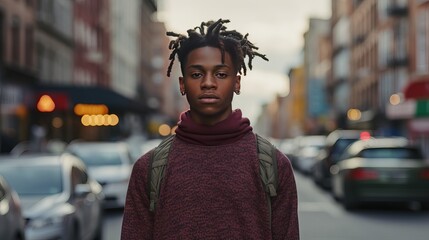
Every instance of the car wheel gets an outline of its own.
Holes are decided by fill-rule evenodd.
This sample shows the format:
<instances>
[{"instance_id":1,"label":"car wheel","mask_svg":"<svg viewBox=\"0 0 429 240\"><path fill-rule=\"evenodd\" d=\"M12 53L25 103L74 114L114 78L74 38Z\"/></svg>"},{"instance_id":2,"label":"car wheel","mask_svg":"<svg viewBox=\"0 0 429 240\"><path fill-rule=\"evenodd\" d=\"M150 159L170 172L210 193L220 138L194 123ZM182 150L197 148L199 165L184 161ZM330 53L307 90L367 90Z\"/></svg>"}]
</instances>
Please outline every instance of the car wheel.
<instances>
[{"instance_id":1,"label":"car wheel","mask_svg":"<svg viewBox=\"0 0 429 240\"><path fill-rule=\"evenodd\" d=\"M75 222L73 226L73 228L70 234L70 239L73 240L78 240L82 239L80 237L81 233L80 235L80 230L79 226L77 222Z\"/></svg>"},{"instance_id":2,"label":"car wheel","mask_svg":"<svg viewBox=\"0 0 429 240\"><path fill-rule=\"evenodd\" d=\"M101 223L100 225L97 229L96 233L94 237L94 240L102 240L102 230Z\"/></svg>"},{"instance_id":3,"label":"car wheel","mask_svg":"<svg viewBox=\"0 0 429 240\"><path fill-rule=\"evenodd\" d=\"M24 240L25 239L21 233L17 233L16 236L15 240Z\"/></svg>"},{"instance_id":4,"label":"car wheel","mask_svg":"<svg viewBox=\"0 0 429 240\"><path fill-rule=\"evenodd\" d=\"M320 171L318 165L316 165L313 167L312 174L312 178L314 182L315 183L320 186L321 184L321 180L320 182L321 176Z\"/></svg>"},{"instance_id":5,"label":"car wheel","mask_svg":"<svg viewBox=\"0 0 429 240\"><path fill-rule=\"evenodd\" d=\"M341 198L337 196L338 195L332 192L332 196L335 201L337 202L341 202Z\"/></svg>"},{"instance_id":6,"label":"car wheel","mask_svg":"<svg viewBox=\"0 0 429 240\"><path fill-rule=\"evenodd\" d=\"M342 199L342 203L345 209L351 211L349 210L353 210L358 206L358 202L357 200L352 198L347 192L344 192L344 197Z\"/></svg>"},{"instance_id":7,"label":"car wheel","mask_svg":"<svg viewBox=\"0 0 429 240\"><path fill-rule=\"evenodd\" d=\"M429 211L429 202L422 202L421 205L421 209L424 211Z\"/></svg>"},{"instance_id":8,"label":"car wheel","mask_svg":"<svg viewBox=\"0 0 429 240\"><path fill-rule=\"evenodd\" d=\"M95 235L93 239L96 240L102 240L103 224L102 218L103 219L102 213L102 209L100 212L99 222L98 222L96 231Z\"/></svg>"},{"instance_id":9,"label":"car wheel","mask_svg":"<svg viewBox=\"0 0 429 240\"><path fill-rule=\"evenodd\" d=\"M335 201L340 202L341 202L341 198L338 193L337 187L335 186L336 185L331 183L332 187L330 193L331 191L331 194Z\"/></svg>"}]
</instances>

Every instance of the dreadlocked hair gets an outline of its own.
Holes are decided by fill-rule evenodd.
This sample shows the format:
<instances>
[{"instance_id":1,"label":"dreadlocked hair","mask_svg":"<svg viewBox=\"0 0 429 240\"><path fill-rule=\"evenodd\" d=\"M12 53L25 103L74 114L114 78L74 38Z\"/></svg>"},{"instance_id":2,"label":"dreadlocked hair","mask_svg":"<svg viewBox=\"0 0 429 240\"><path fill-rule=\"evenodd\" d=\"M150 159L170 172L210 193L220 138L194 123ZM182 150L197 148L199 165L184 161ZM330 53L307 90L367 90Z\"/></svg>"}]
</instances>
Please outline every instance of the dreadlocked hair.
<instances>
[{"instance_id":1,"label":"dreadlocked hair","mask_svg":"<svg viewBox=\"0 0 429 240\"><path fill-rule=\"evenodd\" d=\"M252 61L255 56L257 56L267 61L266 56L255 51L259 49L255 45L248 40L248 34L244 35L234 30L228 30L223 24L231 22L228 20L219 19L215 22L213 21L203 22L198 26L187 31L188 36L171 32L167 32L167 36L175 37L175 39L170 41L169 48L172 51L169 57L170 63L167 72L167 76L170 76L172 68L176 56L177 54L181 67L182 73L184 73L184 66L186 62L188 54L194 49L207 46L219 48L221 52L222 63L224 62L225 52L229 53L233 63L234 67L238 73L246 75L247 68L252 69ZM247 67L244 59L248 57Z\"/></svg>"}]
</instances>

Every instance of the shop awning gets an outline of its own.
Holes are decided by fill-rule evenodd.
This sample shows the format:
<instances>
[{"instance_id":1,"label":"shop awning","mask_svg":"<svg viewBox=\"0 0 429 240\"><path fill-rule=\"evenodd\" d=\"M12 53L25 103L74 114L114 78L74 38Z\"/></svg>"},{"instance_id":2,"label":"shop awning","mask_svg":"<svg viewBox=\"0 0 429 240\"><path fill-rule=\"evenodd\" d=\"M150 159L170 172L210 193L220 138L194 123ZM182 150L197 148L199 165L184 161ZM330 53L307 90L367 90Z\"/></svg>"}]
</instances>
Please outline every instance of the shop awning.
<instances>
[{"instance_id":1,"label":"shop awning","mask_svg":"<svg viewBox=\"0 0 429 240\"><path fill-rule=\"evenodd\" d=\"M128 112L143 113L149 111L149 108L144 104L133 99L124 96L110 89L97 86L37 86L35 90L36 98L46 94L52 97L55 102L64 109L72 109L77 104L105 104L108 108L117 112Z\"/></svg>"},{"instance_id":2,"label":"shop awning","mask_svg":"<svg viewBox=\"0 0 429 240\"><path fill-rule=\"evenodd\" d=\"M429 79L423 79L421 80L411 81L404 89L404 97L407 99L429 99Z\"/></svg>"}]
</instances>

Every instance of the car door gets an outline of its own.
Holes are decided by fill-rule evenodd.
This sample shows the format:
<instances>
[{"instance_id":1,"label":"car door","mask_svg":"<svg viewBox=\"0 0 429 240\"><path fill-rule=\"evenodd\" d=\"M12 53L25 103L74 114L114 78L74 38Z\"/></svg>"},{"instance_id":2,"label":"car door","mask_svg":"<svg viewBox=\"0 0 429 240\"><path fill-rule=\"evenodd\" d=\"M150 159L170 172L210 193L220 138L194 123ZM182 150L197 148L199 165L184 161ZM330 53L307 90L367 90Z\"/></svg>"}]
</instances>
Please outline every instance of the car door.
<instances>
[{"instance_id":1,"label":"car door","mask_svg":"<svg viewBox=\"0 0 429 240\"><path fill-rule=\"evenodd\" d=\"M81 168L77 166L73 166L72 169L73 186L74 194L73 201L77 210L77 214L81 221L81 228L82 236L87 236L93 232L96 228L98 223L99 218L98 214L99 208L97 200L95 194L91 190L91 186L89 185L87 173ZM84 184L86 191L82 191L78 194L76 194L76 186Z\"/></svg>"},{"instance_id":2,"label":"car door","mask_svg":"<svg viewBox=\"0 0 429 240\"><path fill-rule=\"evenodd\" d=\"M9 239L11 235L10 230L12 229L8 220L11 216L8 216L9 210L9 204L7 196L6 186L2 184L4 184L4 183L0 177L0 239Z\"/></svg>"}]
</instances>

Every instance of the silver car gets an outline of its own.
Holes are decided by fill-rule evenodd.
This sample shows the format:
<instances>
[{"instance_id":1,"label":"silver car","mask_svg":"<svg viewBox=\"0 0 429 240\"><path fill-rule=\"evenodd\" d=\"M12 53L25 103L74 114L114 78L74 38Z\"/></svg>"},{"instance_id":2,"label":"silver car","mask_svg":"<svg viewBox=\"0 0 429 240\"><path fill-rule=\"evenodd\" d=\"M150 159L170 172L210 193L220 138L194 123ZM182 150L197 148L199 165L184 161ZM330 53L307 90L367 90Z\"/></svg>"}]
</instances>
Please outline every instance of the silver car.
<instances>
[{"instance_id":1,"label":"silver car","mask_svg":"<svg viewBox=\"0 0 429 240\"><path fill-rule=\"evenodd\" d=\"M20 200L15 190L13 190L2 176L0 176L0 240L25 240L24 221L21 209Z\"/></svg>"},{"instance_id":2,"label":"silver car","mask_svg":"<svg viewBox=\"0 0 429 240\"><path fill-rule=\"evenodd\" d=\"M76 155L84 161L87 166L90 173L102 186L105 197L104 206L106 208L123 208L125 205L126 194L128 187L129 179L132 171L133 161L128 146L125 142L71 142L67 148L67 151Z\"/></svg>"},{"instance_id":3,"label":"silver car","mask_svg":"<svg viewBox=\"0 0 429 240\"><path fill-rule=\"evenodd\" d=\"M74 156L68 153L57 155L50 155L42 154L38 155L32 154L17 156L8 156L0 160L0 172L18 194L22 204L23 213L26 222L25 229L26 238L32 240L61 239L100 239L102 230L102 203L103 199L102 188L99 183L92 179L87 173L85 165L81 160Z\"/></svg>"},{"instance_id":4,"label":"silver car","mask_svg":"<svg viewBox=\"0 0 429 240\"><path fill-rule=\"evenodd\" d=\"M295 149L294 156L293 166L299 171L305 174L310 174L313 167L317 160L316 159L319 154L321 150L325 148L327 143L327 137L323 135L306 135L301 137L295 141L297 145Z\"/></svg>"}]
</instances>

